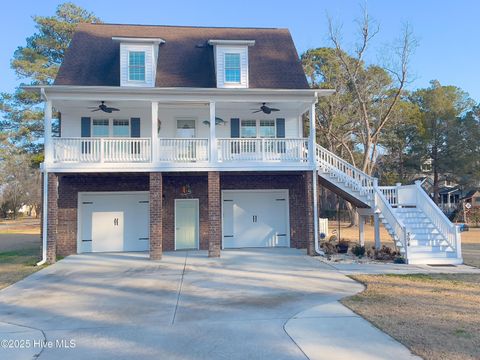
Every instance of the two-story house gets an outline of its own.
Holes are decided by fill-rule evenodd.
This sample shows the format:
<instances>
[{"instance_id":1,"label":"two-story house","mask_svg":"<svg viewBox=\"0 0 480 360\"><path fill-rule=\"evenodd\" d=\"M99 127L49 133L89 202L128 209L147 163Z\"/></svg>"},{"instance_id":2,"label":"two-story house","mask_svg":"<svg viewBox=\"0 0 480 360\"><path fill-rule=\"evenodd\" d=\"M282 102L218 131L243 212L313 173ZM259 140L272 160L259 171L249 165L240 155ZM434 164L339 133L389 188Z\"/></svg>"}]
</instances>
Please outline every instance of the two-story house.
<instances>
[{"instance_id":1,"label":"two-story house","mask_svg":"<svg viewBox=\"0 0 480 360\"><path fill-rule=\"evenodd\" d=\"M383 223L407 261L426 262L461 262L459 239L455 229L422 196L429 197L417 186L379 187L376 180L315 143L315 107L318 97L331 94L332 90L310 89L289 31L285 29L255 28L223 28L94 24L83 24L78 26L53 85L26 87L27 90L40 92L45 102L45 139L43 227L44 259L53 263L57 256L88 252L149 251L151 259L160 259L163 251L194 249L208 250L209 256L220 256L221 249L249 247L284 247L307 248L309 255L318 252L317 181L357 205L362 216L374 216L378 247L380 243L378 227ZM58 113L60 118L60 137L52 137L52 113ZM422 219L420 227L411 220ZM422 229L435 229L435 234Z\"/></svg>"}]
</instances>

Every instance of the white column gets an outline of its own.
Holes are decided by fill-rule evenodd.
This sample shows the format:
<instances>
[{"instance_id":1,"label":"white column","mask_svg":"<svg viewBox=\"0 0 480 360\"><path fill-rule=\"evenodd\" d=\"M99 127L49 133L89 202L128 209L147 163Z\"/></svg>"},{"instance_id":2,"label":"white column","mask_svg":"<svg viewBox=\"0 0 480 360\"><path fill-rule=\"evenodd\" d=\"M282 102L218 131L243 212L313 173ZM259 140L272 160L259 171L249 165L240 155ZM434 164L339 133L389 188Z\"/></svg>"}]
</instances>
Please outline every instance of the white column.
<instances>
[{"instance_id":1,"label":"white column","mask_svg":"<svg viewBox=\"0 0 480 360\"><path fill-rule=\"evenodd\" d=\"M376 249L380 249L381 245L380 232L380 223L379 214L378 212L374 212L374 231L375 247Z\"/></svg>"},{"instance_id":2,"label":"white column","mask_svg":"<svg viewBox=\"0 0 480 360\"><path fill-rule=\"evenodd\" d=\"M212 163L216 163L217 161L218 153L217 149L216 132L216 124L215 117L216 119L215 108L215 102L210 102L209 106L210 112L210 135L209 139L210 155L210 162Z\"/></svg>"},{"instance_id":3,"label":"white column","mask_svg":"<svg viewBox=\"0 0 480 360\"><path fill-rule=\"evenodd\" d=\"M359 216L359 238L360 246L364 246L365 244L365 236L364 231L365 217L360 215Z\"/></svg>"},{"instance_id":4,"label":"white column","mask_svg":"<svg viewBox=\"0 0 480 360\"><path fill-rule=\"evenodd\" d=\"M159 152L158 127L158 102L151 102L151 149L152 153L151 160L154 163L156 163L159 155L158 152Z\"/></svg>"},{"instance_id":5,"label":"white column","mask_svg":"<svg viewBox=\"0 0 480 360\"><path fill-rule=\"evenodd\" d=\"M316 129L316 123L315 118L316 104L312 102L309 112L309 120L310 128L308 144L309 162L313 167L316 163Z\"/></svg>"},{"instance_id":6,"label":"white column","mask_svg":"<svg viewBox=\"0 0 480 360\"><path fill-rule=\"evenodd\" d=\"M44 149L45 159L44 161L47 165L53 162L52 134L52 100L46 100L44 107Z\"/></svg>"}]
</instances>

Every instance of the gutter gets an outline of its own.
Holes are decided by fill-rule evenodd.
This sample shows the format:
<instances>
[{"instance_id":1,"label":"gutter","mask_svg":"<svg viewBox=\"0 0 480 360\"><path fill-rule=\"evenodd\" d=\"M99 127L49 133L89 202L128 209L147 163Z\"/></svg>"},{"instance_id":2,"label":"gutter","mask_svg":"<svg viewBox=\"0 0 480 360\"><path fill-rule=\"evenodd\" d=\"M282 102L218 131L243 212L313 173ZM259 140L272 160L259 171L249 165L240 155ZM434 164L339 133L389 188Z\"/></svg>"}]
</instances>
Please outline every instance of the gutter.
<instances>
[{"instance_id":1,"label":"gutter","mask_svg":"<svg viewBox=\"0 0 480 360\"><path fill-rule=\"evenodd\" d=\"M318 194L317 190L318 184L318 180L317 176L318 176L316 168L313 171L313 190L314 202L313 206L314 226L314 237L315 251L318 255L325 256L325 252L324 251L320 249L319 239L319 235L318 212Z\"/></svg>"},{"instance_id":2,"label":"gutter","mask_svg":"<svg viewBox=\"0 0 480 360\"><path fill-rule=\"evenodd\" d=\"M42 212L42 257L41 261L37 262L36 266L44 265L47 261L47 228L48 218L47 214L48 210L48 173L42 163L39 168L43 173L43 189ZM42 99L46 101L47 97L43 86L40 90Z\"/></svg>"}]
</instances>

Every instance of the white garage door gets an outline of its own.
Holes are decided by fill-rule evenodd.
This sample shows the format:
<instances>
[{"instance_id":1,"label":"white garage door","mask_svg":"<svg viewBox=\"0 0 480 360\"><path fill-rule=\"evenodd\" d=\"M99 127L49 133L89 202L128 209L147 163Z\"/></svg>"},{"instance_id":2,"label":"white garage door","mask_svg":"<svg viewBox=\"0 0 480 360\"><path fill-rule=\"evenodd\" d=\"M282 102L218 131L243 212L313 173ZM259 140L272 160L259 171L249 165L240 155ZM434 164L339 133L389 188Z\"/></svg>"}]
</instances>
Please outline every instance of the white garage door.
<instances>
[{"instance_id":1,"label":"white garage door","mask_svg":"<svg viewBox=\"0 0 480 360\"><path fill-rule=\"evenodd\" d=\"M230 190L222 192L223 214L223 248L262 247L289 246L289 241L288 190Z\"/></svg>"},{"instance_id":2,"label":"white garage door","mask_svg":"<svg viewBox=\"0 0 480 360\"><path fill-rule=\"evenodd\" d=\"M79 193L79 227L78 252L145 251L149 249L149 192L136 192L132 193L118 192L111 193Z\"/></svg>"}]
</instances>

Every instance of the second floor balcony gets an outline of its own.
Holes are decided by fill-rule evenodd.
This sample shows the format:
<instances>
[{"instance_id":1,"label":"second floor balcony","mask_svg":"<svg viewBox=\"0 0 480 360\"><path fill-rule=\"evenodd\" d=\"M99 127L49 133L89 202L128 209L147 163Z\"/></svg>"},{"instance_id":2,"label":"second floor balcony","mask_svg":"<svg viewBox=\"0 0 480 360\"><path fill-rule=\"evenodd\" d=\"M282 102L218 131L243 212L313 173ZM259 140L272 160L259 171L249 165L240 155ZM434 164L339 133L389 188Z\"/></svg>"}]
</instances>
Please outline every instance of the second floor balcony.
<instances>
[{"instance_id":1,"label":"second floor balcony","mask_svg":"<svg viewBox=\"0 0 480 360\"><path fill-rule=\"evenodd\" d=\"M52 138L53 164L83 164L87 166L91 164L127 164L138 163L149 164L174 163L178 164L197 163L211 163L210 152L210 140L206 138L158 138L153 140L156 144L152 144L152 138L127 138L123 137L115 138L94 138L69 137L65 138ZM216 160L217 164L242 162L263 163L276 163L305 164L308 160L308 139L304 138L223 138L215 140Z\"/></svg>"},{"instance_id":2,"label":"second floor balcony","mask_svg":"<svg viewBox=\"0 0 480 360\"><path fill-rule=\"evenodd\" d=\"M194 89L153 89L148 92L114 88L53 87L44 90L48 97L45 103L45 157L44 168L48 171L62 172L117 171L182 171L182 169L211 170L226 168L233 170L266 169L275 170L308 169L314 166L314 153L307 150L313 146L315 100L318 94L312 90L264 90L246 89L242 90ZM58 113L58 135L52 136L52 124Z\"/></svg>"}]
</instances>

